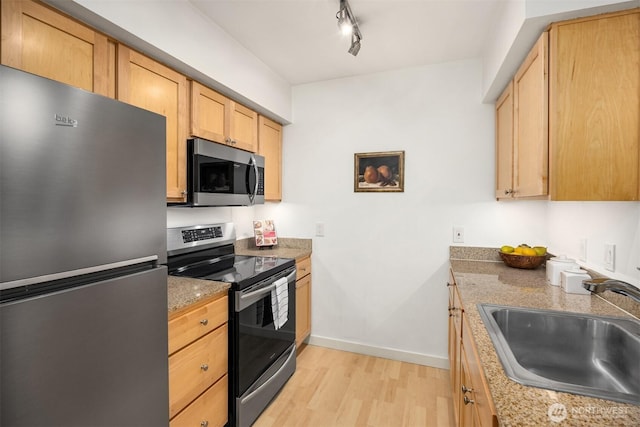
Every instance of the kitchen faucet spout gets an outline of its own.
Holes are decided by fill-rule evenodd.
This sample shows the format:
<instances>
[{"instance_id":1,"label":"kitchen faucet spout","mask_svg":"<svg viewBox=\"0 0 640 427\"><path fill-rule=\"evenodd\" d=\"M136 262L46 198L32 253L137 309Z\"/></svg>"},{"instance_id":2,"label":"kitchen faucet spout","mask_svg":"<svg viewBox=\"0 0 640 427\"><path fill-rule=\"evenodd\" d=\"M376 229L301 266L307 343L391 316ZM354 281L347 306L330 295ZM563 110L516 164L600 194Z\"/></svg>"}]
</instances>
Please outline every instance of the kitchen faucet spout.
<instances>
[{"instance_id":1,"label":"kitchen faucet spout","mask_svg":"<svg viewBox=\"0 0 640 427\"><path fill-rule=\"evenodd\" d=\"M608 290L631 298L635 301L640 303L640 289L628 283L615 279L597 278L595 279L588 279L583 281L583 287L593 293L598 294Z\"/></svg>"}]
</instances>

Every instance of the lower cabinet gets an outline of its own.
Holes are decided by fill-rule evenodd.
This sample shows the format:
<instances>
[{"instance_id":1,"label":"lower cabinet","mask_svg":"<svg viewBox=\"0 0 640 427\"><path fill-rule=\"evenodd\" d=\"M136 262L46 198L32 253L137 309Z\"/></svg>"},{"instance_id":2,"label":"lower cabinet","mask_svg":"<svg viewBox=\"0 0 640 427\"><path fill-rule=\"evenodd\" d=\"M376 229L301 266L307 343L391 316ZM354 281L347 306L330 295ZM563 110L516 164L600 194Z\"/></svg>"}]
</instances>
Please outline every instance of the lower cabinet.
<instances>
[{"instance_id":1,"label":"lower cabinet","mask_svg":"<svg viewBox=\"0 0 640 427\"><path fill-rule=\"evenodd\" d=\"M464 311L460 296L452 274L450 274L449 289L449 348L450 370L455 417L457 426L486 427L498 426L497 416L483 371Z\"/></svg>"},{"instance_id":2,"label":"lower cabinet","mask_svg":"<svg viewBox=\"0 0 640 427\"><path fill-rule=\"evenodd\" d=\"M228 419L228 298L226 295L169 319L169 396L170 426L175 427L190 425L209 427L225 426Z\"/></svg>"},{"instance_id":3,"label":"lower cabinet","mask_svg":"<svg viewBox=\"0 0 640 427\"><path fill-rule=\"evenodd\" d=\"M304 340L310 335L311 329L311 257L306 257L296 262L297 275L296 284L296 347L299 347Z\"/></svg>"}]
</instances>

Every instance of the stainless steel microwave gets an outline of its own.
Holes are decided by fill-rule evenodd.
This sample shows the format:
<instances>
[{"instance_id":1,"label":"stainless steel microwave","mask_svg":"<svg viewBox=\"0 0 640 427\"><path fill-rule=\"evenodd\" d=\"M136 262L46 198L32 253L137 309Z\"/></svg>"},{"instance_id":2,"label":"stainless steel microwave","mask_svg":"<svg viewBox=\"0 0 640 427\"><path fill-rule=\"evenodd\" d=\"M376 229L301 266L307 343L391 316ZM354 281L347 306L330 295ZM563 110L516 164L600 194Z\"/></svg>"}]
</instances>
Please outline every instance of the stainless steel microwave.
<instances>
[{"instance_id":1,"label":"stainless steel microwave","mask_svg":"<svg viewBox=\"0 0 640 427\"><path fill-rule=\"evenodd\" d=\"M199 138L187 139L187 206L247 206L264 203L264 172L265 160L263 156Z\"/></svg>"}]
</instances>

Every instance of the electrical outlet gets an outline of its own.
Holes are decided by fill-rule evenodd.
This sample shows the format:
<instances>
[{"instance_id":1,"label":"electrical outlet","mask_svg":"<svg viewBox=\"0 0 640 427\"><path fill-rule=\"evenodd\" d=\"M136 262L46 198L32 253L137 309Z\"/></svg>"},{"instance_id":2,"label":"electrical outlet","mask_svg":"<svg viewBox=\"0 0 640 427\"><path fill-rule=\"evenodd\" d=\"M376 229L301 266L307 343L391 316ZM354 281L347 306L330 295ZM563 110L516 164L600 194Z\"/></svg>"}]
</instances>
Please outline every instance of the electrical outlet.
<instances>
[{"instance_id":1,"label":"electrical outlet","mask_svg":"<svg viewBox=\"0 0 640 427\"><path fill-rule=\"evenodd\" d=\"M453 242L456 243L464 243L464 227L454 227L453 230Z\"/></svg>"},{"instance_id":2,"label":"electrical outlet","mask_svg":"<svg viewBox=\"0 0 640 427\"><path fill-rule=\"evenodd\" d=\"M607 270L611 271L615 271L615 244L605 244L604 263L604 268Z\"/></svg>"},{"instance_id":3,"label":"electrical outlet","mask_svg":"<svg viewBox=\"0 0 640 427\"><path fill-rule=\"evenodd\" d=\"M585 262L587 261L587 239L583 237L580 241L580 247L579 260Z\"/></svg>"},{"instance_id":4,"label":"electrical outlet","mask_svg":"<svg viewBox=\"0 0 640 427\"><path fill-rule=\"evenodd\" d=\"M315 225L315 235L319 237L324 237L325 231L325 224L321 222L317 222Z\"/></svg>"}]
</instances>

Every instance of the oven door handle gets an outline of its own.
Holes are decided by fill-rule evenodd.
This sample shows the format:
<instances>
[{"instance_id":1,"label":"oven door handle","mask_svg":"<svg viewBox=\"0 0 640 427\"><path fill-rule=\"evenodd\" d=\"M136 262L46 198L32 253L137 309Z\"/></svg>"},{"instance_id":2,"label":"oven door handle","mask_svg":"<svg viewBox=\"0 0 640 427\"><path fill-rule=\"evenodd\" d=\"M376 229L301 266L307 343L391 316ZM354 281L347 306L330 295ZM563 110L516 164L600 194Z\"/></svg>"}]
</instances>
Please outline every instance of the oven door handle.
<instances>
[{"instance_id":1,"label":"oven door handle","mask_svg":"<svg viewBox=\"0 0 640 427\"><path fill-rule=\"evenodd\" d=\"M243 294L240 292L236 293L235 306L236 312L240 312L245 308L262 299L265 295L269 293L276 288L275 282L271 284L260 289ZM291 273L286 276L288 283L295 281L296 273L295 268Z\"/></svg>"},{"instance_id":2,"label":"oven door handle","mask_svg":"<svg viewBox=\"0 0 640 427\"><path fill-rule=\"evenodd\" d=\"M236 310L240 311L244 308L263 298L267 294L276 288L276 284L272 284L268 286L255 291L250 292L246 294L240 294L236 304Z\"/></svg>"}]
</instances>

